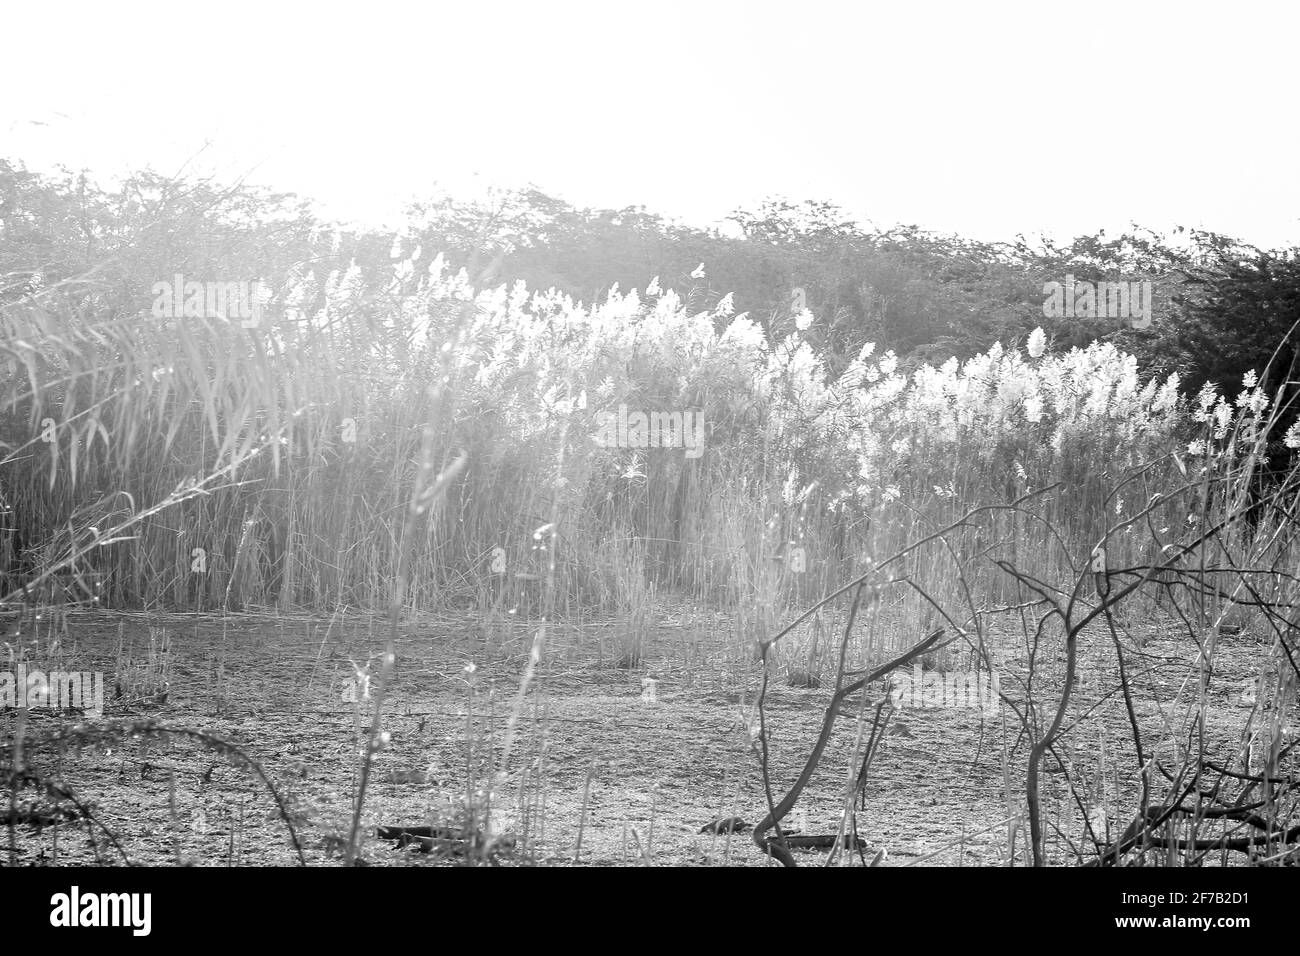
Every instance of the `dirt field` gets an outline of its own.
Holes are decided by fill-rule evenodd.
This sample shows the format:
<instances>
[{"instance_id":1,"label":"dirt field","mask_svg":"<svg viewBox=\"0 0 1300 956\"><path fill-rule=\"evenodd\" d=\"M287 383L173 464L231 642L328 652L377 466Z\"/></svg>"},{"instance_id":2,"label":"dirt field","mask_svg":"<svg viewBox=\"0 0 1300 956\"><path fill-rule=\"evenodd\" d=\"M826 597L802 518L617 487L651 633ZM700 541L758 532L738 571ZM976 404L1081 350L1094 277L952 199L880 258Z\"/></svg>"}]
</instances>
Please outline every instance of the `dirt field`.
<instances>
[{"instance_id":1,"label":"dirt field","mask_svg":"<svg viewBox=\"0 0 1300 956\"><path fill-rule=\"evenodd\" d=\"M555 627L518 721L512 754L493 799L493 829L516 840L501 862L549 864L771 865L746 834L699 834L701 826L722 815L758 822L767 806L748 730L762 671L733 645L723 620L661 614L639 668L617 668L600 625ZM382 653L386 625L382 622L69 612L62 632L43 631L25 650L30 661L105 674L104 722L153 719L169 727L200 729L240 748L262 765L290 811L306 863L338 865L340 841L347 833L370 706L354 669ZM67 715L32 708L24 734L28 764L43 778L67 788L115 838L90 841L77 811L30 786L15 794L16 826L0 828L0 852L12 852L20 865L115 863L225 865L297 864L282 815L255 774L201 741L172 735L64 751L40 742L75 720ZM375 826L441 823L499 761L532 630L522 627L490 649L469 617L401 626L396 679L383 711L392 742L376 757L363 818L368 838L361 856L370 865L426 865L435 859L374 839ZM857 866L886 848L882 865L1006 865L1012 844L1018 866L1024 861L1024 829L1009 840L1008 814L1022 814L1027 745L1012 714L953 707L904 708L895 715L871 770L856 828L867 848L842 860ZM1115 653L1107 632L1099 630L1082 642L1080 683L1071 714L1089 713L1065 739L1061 754L1087 803L1112 811L1104 823L1114 838L1136 805L1131 729L1115 683ZM1126 649L1137 714L1150 744L1166 721L1181 728L1193 645L1152 631L1142 647ZM1205 720L1206 750L1229 759L1253 710L1243 688L1270 645L1247 631L1220 641ZM767 708L775 798L783 796L815 741L830 694L829 688L792 689L778 670L770 681ZM859 731L856 707L840 719L816 775L785 824L806 834L837 832ZM1082 813L1058 769L1043 778L1050 853L1057 863L1075 860L1066 842L1083 835ZM1004 693L1024 699L1013 678L1024 670L1023 645L1005 636L994 653ZM1051 712L1062 667L1058 651L1035 679L1036 698ZM0 733L11 743L18 714L0 710ZM656 679L654 703L642 699L646 676ZM818 866L826 854L808 851L800 860ZM1157 752L1173 757L1175 734Z\"/></svg>"}]
</instances>

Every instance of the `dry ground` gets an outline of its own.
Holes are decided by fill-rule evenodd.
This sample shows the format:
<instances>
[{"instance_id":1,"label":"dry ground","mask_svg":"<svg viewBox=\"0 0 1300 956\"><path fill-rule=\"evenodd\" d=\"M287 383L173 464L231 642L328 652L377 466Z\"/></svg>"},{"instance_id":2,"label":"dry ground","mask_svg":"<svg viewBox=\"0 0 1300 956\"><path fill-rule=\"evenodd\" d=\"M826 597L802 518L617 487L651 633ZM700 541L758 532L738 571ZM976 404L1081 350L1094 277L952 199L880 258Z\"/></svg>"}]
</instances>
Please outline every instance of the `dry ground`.
<instances>
[{"instance_id":1,"label":"dry ground","mask_svg":"<svg viewBox=\"0 0 1300 956\"><path fill-rule=\"evenodd\" d=\"M736 813L753 823L766 806L749 732L761 671L727 636L728 623L714 617L660 615L638 668L619 668L606 626L555 627L522 712L506 777L494 798L496 830L515 834L518 862L609 865L626 863L772 865L745 835L700 835L701 824ZM25 644L28 658L106 674L105 721L139 719L204 730L245 750L262 765L290 807L308 864L338 864L338 838L347 832L369 704L349 702L349 678L383 650L386 624L265 617L119 614L70 611L60 627L14 639L15 620L6 622L6 641ZM254 774L199 742L172 736L60 753L37 742L74 718L33 709L24 735L32 768L70 789L118 840L91 843L83 820L0 827L0 853L12 852L18 865L132 861L145 864L258 865L296 863L282 816ZM397 676L384 712L392 743L377 757L365 809L365 860L373 865L417 865L432 860L373 839L375 825L421 825L454 806L501 752L532 629L520 627L489 645L470 617L400 627ZM1023 861L1024 830L1009 836L1008 815L1021 813L1027 745L1012 714L950 708L903 709L874 761L856 827L869 850L888 849L885 865L1006 864L1011 845ZM1066 738L1060 752L1088 802L1131 812L1136 800L1129 720L1115 687L1115 657L1108 633L1100 630L1084 638L1079 692L1071 714L1088 714ZM1193 645L1149 627L1141 649L1128 646L1139 720L1152 735L1167 721L1179 725ZM1251 708L1241 695L1269 644L1248 632L1220 640L1205 727L1206 747L1225 757L1237 748ZM777 799L795 778L818 732L830 690L789 688L778 670L769 685L768 712ZM845 716L788 825L809 833L834 833L839 824L859 723ZM1052 858L1070 863L1083 820L1060 771L1045 776ZM1004 692L1024 669L1023 644L1004 635L995 652ZM1062 658L1053 650L1037 680L1052 707ZM30 787L14 796L17 810L50 808ZM11 742L18 715L0 711L0 737ZM642 677L657 679L657 703L642 700ZM1110 816L1112 836L1129 821Z\"/></svg>"}]
</instances>

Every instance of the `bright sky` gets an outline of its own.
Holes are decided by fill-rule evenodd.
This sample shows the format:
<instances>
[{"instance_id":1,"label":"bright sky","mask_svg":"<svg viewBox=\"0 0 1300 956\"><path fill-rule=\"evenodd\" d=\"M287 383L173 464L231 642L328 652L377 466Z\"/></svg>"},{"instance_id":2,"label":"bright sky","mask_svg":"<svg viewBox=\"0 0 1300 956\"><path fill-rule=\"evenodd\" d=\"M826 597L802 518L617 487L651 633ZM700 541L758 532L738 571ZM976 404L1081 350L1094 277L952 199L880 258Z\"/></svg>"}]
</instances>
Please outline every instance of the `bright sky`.
<instances>
[{"instance_id":1,"label":"bright sky","mask_svg":"<svg viewBox=\"0 0 1300 956\"><path fill-rule=\"evenodd\" d=\"M314 198L328 214L371 223L396 222L404 202L440 184L457 192L529 183L583 206L640 206L702 226L771 195L831 200L875 224L909 223L983 239L1009 239L1019 232L1067 237L1101 228L1203 226L1263 245L1300 244L1300 126L1295 105L1300 4L1102 2L1058 7L1047 4L728 0L423 2L347 4L225 1L208 5L167 3L22 4L4 11L5 50L0 59L0 155L42 170L56 163L92 170L107 184L122 169L143 166L247 178Z\"/></svg>"}]
</instances>

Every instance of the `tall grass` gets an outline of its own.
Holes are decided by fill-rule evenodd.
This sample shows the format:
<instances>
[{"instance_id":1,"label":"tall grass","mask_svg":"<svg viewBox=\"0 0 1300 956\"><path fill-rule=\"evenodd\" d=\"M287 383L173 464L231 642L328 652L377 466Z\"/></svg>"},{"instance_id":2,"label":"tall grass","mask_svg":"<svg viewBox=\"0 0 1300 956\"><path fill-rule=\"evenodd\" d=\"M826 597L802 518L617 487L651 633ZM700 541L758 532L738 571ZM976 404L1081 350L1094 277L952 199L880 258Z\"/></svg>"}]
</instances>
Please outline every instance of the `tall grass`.
<instances>
[{"instance_id":1,"label":"tall grass","mask_svg":"<svg viewBox=\"0 0 1300 956\"><path fill-rule=\"evenodd\" d=\"M1051 526L1079 540L1095 536L1108 514L1169 481L1199 413L1227 426L1259 412L1258 401L1190 404L1178 395L1177 380L1140 382L1134 359L1108 346L1033 356L1000 346L967 362L904 371L892 355L864 354L833 380L797 331L773 344L725 299L706 311L654 283L587 307L518 285L478 291L438 259L426 274L414 274L415 253L382 270L352 268L323 280L291 279L271 295L255 328L212 315L157 319L143 296L137 315L103 309L93 284L66 283L0 309L0 492L5 504L0 544L11 599L22 581L71 564L103 576L103 600L122 606L193 608L387 606L399 563L402 515L436 386L455 410L432 422L436 447L465 449L467 470L448 491L448 506L420 540L405 542L411 572L402 601L409 607L477 606L484 611L537 613L543 565L532 532L557 516L556 608L641 606L645 587L736 607L761 594L808 601L841 579L864 554L880 553L977 502L1001 500L1060 480L1066 486ZM700 413L708 426L702 456L662 447L605 447L595 440L597 414L617 411ZM1108 500L1104 476L1158 458L1128 498ZM989 534L1012 537L1025 552L1044 549L1043 528L1010 519ZM87 536L126 521L131 532L110 545ZM635 576L612 570L634 552L641 569ZM635 542L617 559L606 542Z\"/></svg>"}]
</instances>

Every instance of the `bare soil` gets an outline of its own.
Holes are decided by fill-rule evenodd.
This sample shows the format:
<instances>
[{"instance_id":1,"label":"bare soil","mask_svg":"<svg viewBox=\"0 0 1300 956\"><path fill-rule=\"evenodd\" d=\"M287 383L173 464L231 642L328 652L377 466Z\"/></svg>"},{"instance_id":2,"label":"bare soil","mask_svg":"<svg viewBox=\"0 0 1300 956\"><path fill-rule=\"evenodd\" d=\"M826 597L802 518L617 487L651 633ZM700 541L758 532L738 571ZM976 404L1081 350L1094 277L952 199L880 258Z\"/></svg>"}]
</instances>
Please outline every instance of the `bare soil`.
<instances>
[{"instance_id":1,"label":"bare soil","mask_svg":"<svg viewBox=\"0 0 1300 956\"><path fill-rule=\"evenodd\" d=\"M511 755L493 798L492 830L515 838L497 861L554 865L772 865L745 833L700 834L711 819L735 815L756 823L768 806L752 739L762 668L729 638L725 620L685 617L661 622L647 635L640 665L622 668L605 626L554 627L515 726ZM152 719L167 727L198 729L238 747L262 767L284 801L308 865L337 865L349 824L371 705L355 675L382 652L388 627L383 621L333 622L305 618L136 614L99 611L47 616L40 631L5 623L11 653L22 647L30 665L105 672L105 708L91 726ZM23 731L26 760L37 777L67 789L94 816L93 841L83 814L34 784L1 794L19 822L0 829L0 850L19 864L297 865L298 859L282 814L255 773L207 742L176 735L150 735L61 750L48 741L79 722L74 715L33 708ZM372 866L455 863L375 840L376 826L443 824L500 762L534 628L519 626L490 642L468 616L400 626L396 675L383 709L390 744L376 756L364 810L362 859ZM1003 865L1023 862L1026 835L1007 821L1022 812L1028 743L1006 706L989 714L969 707L907 707L895 713L872 764L855 826L866 847L841 859L859 866L885 848L882 865ZM1099 628L1081 641L1081 678L1069 712L1077 722L1058 748L1065 770L1052 766L1043 783L1051 857L1060 864L1078 862L1070 842L1087 847L1082 806L1067 790L1068 777L1087 803L1111 811L1103 824L1113 839L1137 804L1132 736L1109 633ZM1138 722L1171 765L1184 732L1196 646L1151 624L1140 647L1124 644ZM1268 638L1247 631L1219 639L1203 728L1205 750L1230 761L1255 710L1245 689L1269 651ZM797 776L820 730L834 674L822 669L823 687L792 688L782 667L771 670L766 701L774 794L778 801ZM859 697L839 719L815 777L784 826L807 834L839 830L848 783L874 711L858 722ZM1004 634L993 647L1003 691L1023 702L1024 640ZM1064 656L1057 647L1035 678L1035 696L1049 716L1058 698ZM19 714L0 710L0 741L12 745ZM643 698L645 677L656 679L654 703ZM827 854L810 850L799 859L818 866Z\"/></svg>"}]
</instances>

